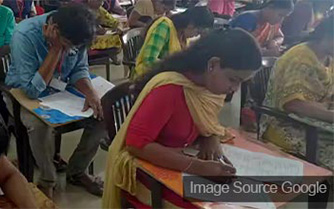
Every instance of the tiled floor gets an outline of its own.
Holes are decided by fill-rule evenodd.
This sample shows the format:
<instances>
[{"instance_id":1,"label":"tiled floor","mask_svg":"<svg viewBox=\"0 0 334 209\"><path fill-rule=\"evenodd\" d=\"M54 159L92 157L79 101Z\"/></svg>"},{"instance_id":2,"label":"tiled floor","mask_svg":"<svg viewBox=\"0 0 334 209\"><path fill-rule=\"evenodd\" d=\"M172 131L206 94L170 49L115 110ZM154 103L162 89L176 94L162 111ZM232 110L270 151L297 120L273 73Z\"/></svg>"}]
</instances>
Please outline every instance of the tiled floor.
<instances>
[{"instance_id":1,"label":"tiled floor","mask_svg":"<svg viewBox=\"0 0 334 209\"><path fill-rule=\"evenodd\" d=\"M70 185L66 185L65 174L59 174L57 192L54 200L60 208L100 208L101 202L101 198L91 195L85 191L81 188ZM81 130L62 135L62 141L61 154L64 159L68 160L79 140L82 132ZM95 173L102 177L103 177L106 160L106 152L99 150L94 162ZM115 83L119 82L122 77L123 79L123 72L124 72L122 67L112 67L111 73L111 77L114 82ZM285 209L307 209L307 204L303 203L292 203L282 208ZM93 69L93 72L104 77L105 71L103 67L98 67ZM229 107L231 111L229 113L229 117L233 117L239 114L238 108L234 107ZM11 148L9 153L11 158L15 158L15 149L14 140L12 140ZM328 205L328 209L334 209L333 204ZM224 120L225 122L227 117L226 116Z\"/></svg>"}]
</instances>

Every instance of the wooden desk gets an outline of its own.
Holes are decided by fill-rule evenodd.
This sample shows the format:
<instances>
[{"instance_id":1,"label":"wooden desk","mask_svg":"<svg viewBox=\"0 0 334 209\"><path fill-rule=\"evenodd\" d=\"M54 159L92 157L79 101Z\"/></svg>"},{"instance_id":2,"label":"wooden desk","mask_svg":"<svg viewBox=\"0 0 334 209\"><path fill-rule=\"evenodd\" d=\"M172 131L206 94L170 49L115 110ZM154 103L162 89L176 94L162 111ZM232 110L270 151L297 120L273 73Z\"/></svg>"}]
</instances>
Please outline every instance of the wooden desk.
<instances>
[{"instance_id":1,"label":"wooden desk","mask_svg":"<svg viewBox=\"0 0 334 209\"><path fill-rule=\"evenodd\" d=\"M241 132L234 130L228 130L236 136L233 143L234 146L256 152L261 152L270 155L274 156L287 158L299 161L303 163L304 167L304 176L332 176L332 172L323 168L317 166L307 162L299 159L293 156L283 152L279 149L273 145L261 143L262 142L250 139L246 135ZM148 174L159 182L179 195L183 197L183 188L182 173L158 167L151 164L147 162L141 160L137 160L139 169L143 170L144 172ZM233 205L229 205L225 203L198 202L192 203L201 208L218 208L231 209L241 208L243 207ZM287 202L276 202L274 203L277 208L287 204ZM292 200L300 194L296 194L290 195L287 199ZM317 179L321 181L326 179Z\"/></svg>"},{"instance_id":2,"label":"wooden desk","mask_svg":"<svg viewBox=\"0 0 334 209\"><path fill-rule=\"evenodd\" d=\"M33 111L36 107L37 109L40 105L40 101L36 100L29 99L23 91L19 89L11 89L10 92L11 96L17 101L13 101L15 126L17 134L17 139L16 141L19 165L19 169L29 182L33 182L34 168L34 160L30 148L29 139L26 128L22 123L20 116L20 107L24 108L33 114L42 121L46 124L51 127L55 129L55 135L56 153L60 152L61 135L65 133L71 132L76 130L81 129L92 123L95 123L96 121L93 117L80 119L81 120L74 120L67 123L61 124L52 124ZM94 172L93 171L93 167L90 167L90 173Z\"/></svg>"},{"instance_id":3,"label":"wooden desk","mask_svg":"<svg viewBox=\"0 0 334 209\"><path fill-rule=\"evenodd\" d=\"M57 129L61 127L63 127L72 123L78 123L76 122L91 120L91 118L85 118L78 120L74 120L66 123L60 124L53 124L49 122L42 117L33 111L37 108L40 107L40 101L36 99L37 100L33 100L27 97L25 93L22 90L18 89L11 89L10 92L15 99L19 102L21 106L33 114L49 126L54 128Z\"/></svg>"}]
</instances>

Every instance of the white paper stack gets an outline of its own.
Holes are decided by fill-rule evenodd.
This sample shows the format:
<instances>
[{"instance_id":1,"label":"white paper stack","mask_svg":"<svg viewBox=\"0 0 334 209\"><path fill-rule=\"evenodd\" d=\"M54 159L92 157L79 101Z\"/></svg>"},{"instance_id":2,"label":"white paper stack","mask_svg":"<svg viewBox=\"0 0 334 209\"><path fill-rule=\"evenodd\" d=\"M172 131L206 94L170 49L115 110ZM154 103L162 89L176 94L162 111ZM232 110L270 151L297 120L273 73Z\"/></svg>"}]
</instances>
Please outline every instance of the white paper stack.
<instances>
[{"instance_id":1,"label":"white paper stack","mask_svg":"<svg viewBox=\"0 0 334 209\"><path fill-rule=\"evenodd\" d=\"M93 111L94 110L90 109L85 112L82 112L83 106L84 108L85 99L76 95L73 94L67 91L63 91L44 97L38 99L41 101L40 105L53 109L58 110L67 115L72 117L77 116L85 117L89 117L93 115ZM100 99L107 92L115 86L115 85L109 82L103 78L101 77L97 77L93 79L92 80L92 84L96 91Z\"/></svg>"}]
</instances>

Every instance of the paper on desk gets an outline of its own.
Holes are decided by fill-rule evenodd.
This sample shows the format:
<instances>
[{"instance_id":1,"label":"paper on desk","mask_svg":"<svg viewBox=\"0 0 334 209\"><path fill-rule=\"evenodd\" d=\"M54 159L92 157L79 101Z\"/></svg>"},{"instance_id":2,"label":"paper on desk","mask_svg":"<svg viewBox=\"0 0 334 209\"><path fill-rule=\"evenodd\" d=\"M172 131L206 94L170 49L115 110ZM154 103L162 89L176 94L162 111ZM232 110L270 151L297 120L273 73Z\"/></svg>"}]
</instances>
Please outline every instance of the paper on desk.
<instances>
[{"instance_id":1,"label":"paper on desk","mask_svg":"<svg viewBox=\"0 0 334 209\"><path fill-rule=\"evenodd\" d=\"M242 193L242 194L234 192L236 188L233 183L230 183L228 187L229 187L229 191L226 193L222 193L218 195L215 195L214 192L205 194L205 193L200 194L191 192L191 190L185 189L183 195L188 198L192 199L191 198L208 202L223 202L229 205L240 206L240 208L245 208L245 207L249 208L266 209L276 209L276 207L267 193L263 192L259 192L255 194L251 193ZM183 173L183 177L191 177L193 182L200 185L214 185L219 184L207 178L191 174ZM243 182L244 185L259 185L264 184L250 179L242 178L237 178L238 181ZM246 201L256 200L258 202L246 202ZM188 180L183 180L186 181Z\"/></svg>"},{"instance_id":2,"label":"paper on desk","mask_svg":"<svg viewBox=\"0 0 334 209\"><path fill-rule=\"evenodd\" d=\"M222 145L223 152L226 156L232 163L236 169L238 176L263 176L268 177L272 176L276 178L270 178L270 181L281 181L283 178L277 179L281 176L289 176L293 177L296 176L303 176L303 163L298 161L285 158L277 157L262 153L253 152L243 149L239 148L229 145Z\"/></svg>"},{"instance_id":3,"label":"paper on desk","mask_svg":"<svg viewBox=\"0 0 334 209\"><path fill-rule=\"evenodd\" d=\"M101 98L104 96L105 92L106 93L115 86L115 85L109 82L105 79L99 76L91 80L93 86L97 92L97 93L100 99Z\"/></svg>"},{"instance_id":4,"label":"paper on desk","mask_svg":"<svg viewBox=\"0 0 334 209\"><path fill-rule=\"evenodd\" d=\"M232 202L234 203L229 203L227 204L234 205L243 206L243 207L259 209L276 209L276 207L273 202Z\"/></svg>"},{"instance_id":5,"label":"paper on desk","mask_svg":"<svg viewBox=\"0 0 334 209\"><path fill-rule=\"evenodd\" d=\"M43 106L49 107L49 108L58 110L69 116L74 117L74 116L89 117L93 115L93 111L94 110L90 109L85 112L82 112L82 110L84 105L85 99L77 96L67 91L62 91L64 92L60 92L44 97L38 99L42 102L40 104Z\"/></svg>"}]
</instances>

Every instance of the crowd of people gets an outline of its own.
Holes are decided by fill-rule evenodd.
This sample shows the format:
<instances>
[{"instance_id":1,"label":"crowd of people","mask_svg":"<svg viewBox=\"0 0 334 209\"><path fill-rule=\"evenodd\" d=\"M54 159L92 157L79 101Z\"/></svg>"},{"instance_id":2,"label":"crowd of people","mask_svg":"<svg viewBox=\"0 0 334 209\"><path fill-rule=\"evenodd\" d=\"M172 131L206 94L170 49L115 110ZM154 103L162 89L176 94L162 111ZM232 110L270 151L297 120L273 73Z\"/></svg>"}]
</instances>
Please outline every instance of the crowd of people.
<instances>
[{"instance_id":1,"label":"crowd of people","mask_svg":"<svg viewBox=\"0 0 334 209\"><path fill-rule=\"evenodd\" d=\"M62 86L68 84L75 86L85 97L84 112L90 108L94 111L95 122L86 127L78 145L67 164L67 181L71 184L84 187L87 191L102 198L102 208L121 208L120 195L125 196L135 209L151 205L149 185L142 172L136 168L136 158L142 159L160 167L202 176L233 176L237 171L221 151L220 143L228 133L218 120L218 115L224 104L225 97L237 91L242 83L250 79L261 67L263 57L277 57L278 60L272 70L264 103L268 107L329 123L334 123L333 101L334 89L334 68L332 60L334 51L334 18L327 1L321 1L327 9L312 0L268 0L254 10L249 10L235 15L234 0L208 0L205 7L198 0L183 12L174 15L176 0L139 0L127 11L120 6L118 0L77 0L56 2L56 9L40 15L32 0L0 1L0 56L11 54L11 64L4 82L8 87L21 89L30 99L37 99L50 87L61 90ZM106 136L103 112L100 99L90 80L88 60L88 50L122 49L121 35L124 31L119 26L119 21L111 14L128 15L128 24L131 28L142 27L144 41L136 60L136 66L130 77L138 94L134 105L110 146L105 173L105 181L86 172L98 149L100 140ZM55 145L55 134L52 128L26 109L21 108L21 119L27 130L33 156L40 171L37 186L48 198L53 198L57 177L57 170L54 163ZM9 135L5 123L0 116L0 188L18 207L27 208L38 207L31 192L24 178L5 156L8 145ZM302 127L265 115L261 120L261 136L264 141L270 141L290 153L305 155L306 150L305 131ZM325 134L319 137L318 164L334 171L333 139ZM169 207L194 208L193 204L165 188L163 194L163 204ZM200 151L197 159L183 154L183 147L194 146ZM230 19L228 27L213 28L215 17ZM4 107L13 115L13 106L8 95L3 94ZM189 39L197 36L201 38L190 43ZM116 33L107 33L109 29Z\"/></svg>"}]
</instances>

